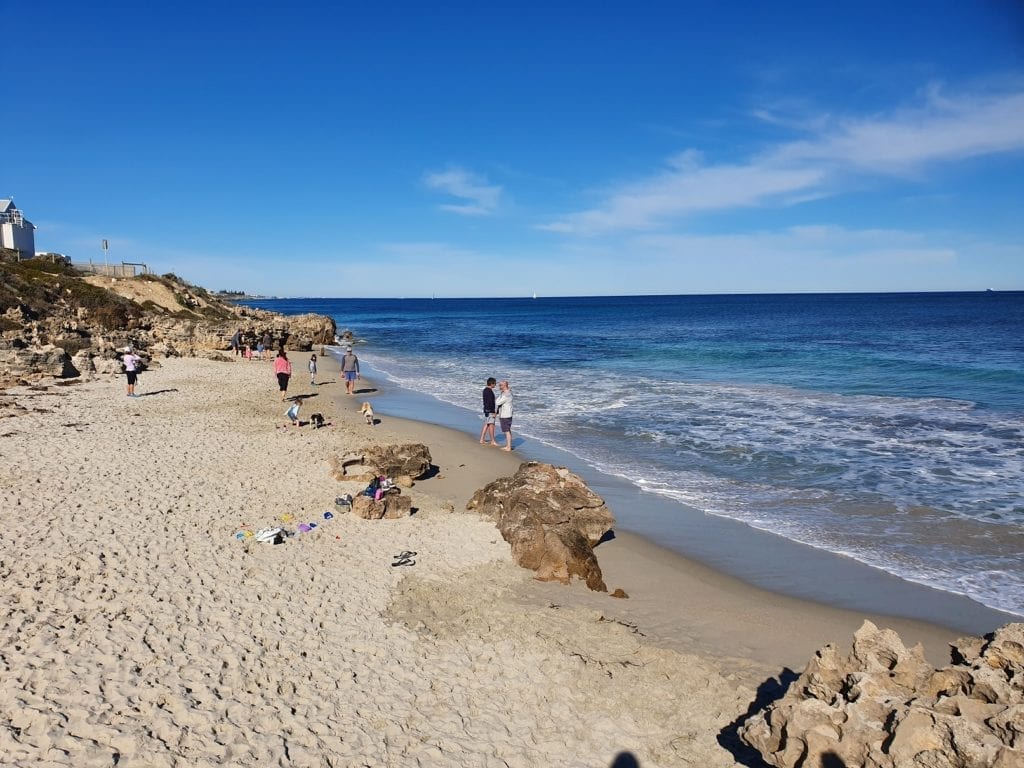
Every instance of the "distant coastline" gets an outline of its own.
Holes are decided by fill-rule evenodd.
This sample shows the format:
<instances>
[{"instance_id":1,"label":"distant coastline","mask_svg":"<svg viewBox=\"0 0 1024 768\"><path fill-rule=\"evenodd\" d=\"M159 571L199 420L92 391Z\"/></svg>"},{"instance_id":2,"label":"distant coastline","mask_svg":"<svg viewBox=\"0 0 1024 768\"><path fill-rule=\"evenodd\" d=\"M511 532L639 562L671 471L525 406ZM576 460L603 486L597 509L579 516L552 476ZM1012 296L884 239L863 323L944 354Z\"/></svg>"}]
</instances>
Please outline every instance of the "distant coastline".
<instances>
[{"instance_id":1,"label":"distant coastline","mask_svg":"<svg viewBox=\"0 0 1024 768\"><path fill-rule=\"evenodd\" d=\"M270 296L257 295L240 292L226 291L219 291L214 293L216 297L224 301L235 303L242 303L247 301L268 300L273 300L279 298Z\"/></svg>"}]
</instances>

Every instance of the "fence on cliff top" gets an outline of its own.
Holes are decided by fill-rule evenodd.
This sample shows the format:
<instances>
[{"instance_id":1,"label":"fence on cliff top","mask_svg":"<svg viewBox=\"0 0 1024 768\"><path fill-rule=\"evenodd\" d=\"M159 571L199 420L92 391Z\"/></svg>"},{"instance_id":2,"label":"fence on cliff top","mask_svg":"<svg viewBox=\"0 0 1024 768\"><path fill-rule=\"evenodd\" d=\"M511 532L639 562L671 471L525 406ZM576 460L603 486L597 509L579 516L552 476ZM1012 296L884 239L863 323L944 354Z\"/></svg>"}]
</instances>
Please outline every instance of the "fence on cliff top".
<instances>
[{"instance_id":1,"label":"fence on cliff top","mask_svg":"<svg viewBox=\"0 0 1024 768\"><path fill-rule=\"evenodd\" d=\"M98 264L91 261L86 263L72 263L73 268L85 273L109 277L126 278L133 278L140 274L151 274L151 271L145 263L138 263L122 262L118 264Z\"/></svg>"}]
</instances>

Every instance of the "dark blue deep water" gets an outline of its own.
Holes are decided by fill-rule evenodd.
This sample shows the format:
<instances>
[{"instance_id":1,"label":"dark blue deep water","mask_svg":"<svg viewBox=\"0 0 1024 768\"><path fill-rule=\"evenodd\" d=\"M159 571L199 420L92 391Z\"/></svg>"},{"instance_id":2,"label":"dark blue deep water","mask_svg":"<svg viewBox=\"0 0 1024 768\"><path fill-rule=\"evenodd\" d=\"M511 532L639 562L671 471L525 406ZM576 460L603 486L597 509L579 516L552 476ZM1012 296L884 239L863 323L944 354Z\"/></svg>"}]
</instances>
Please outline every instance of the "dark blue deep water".
<instances>
[{"instance_id":1,"label":"dark blue deep water","mask_svg":"<svg viewBox=\"0 0 1024 768\"><path fill-rule=\"evenodd\" d=\"M592 467L689 506L856 559L908 579L972 597L992 607L1024 614L1024 292L959 294L873 294L616 297L465 300L384 300L297 299L256 301L254 305L291 314L313 312L330 315L360 338L359 356L398 385L476 412L485 377L509 378L516 396L515 432L530 440L567 450Z\"/></svg>"}]
</instances>

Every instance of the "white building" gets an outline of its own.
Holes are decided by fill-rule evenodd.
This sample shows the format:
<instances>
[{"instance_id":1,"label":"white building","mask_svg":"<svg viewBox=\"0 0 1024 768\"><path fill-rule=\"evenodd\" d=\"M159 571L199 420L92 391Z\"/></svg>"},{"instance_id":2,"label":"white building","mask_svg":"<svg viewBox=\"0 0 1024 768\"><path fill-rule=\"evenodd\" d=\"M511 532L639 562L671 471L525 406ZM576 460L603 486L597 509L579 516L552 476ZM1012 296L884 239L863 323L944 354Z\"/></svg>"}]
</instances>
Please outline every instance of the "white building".
<instances>
[{"instance_id":1,"label":"white building","mask_svg":"<svg viewBox=\"0 0 1024 768\"><path fill-rule=\"evenodd\" d=\"M17 251L22 259L30 259L35 255L34 236L35 226L25 218L22 213L14 204L13 199L0 199L0 247Z\"/></svg>"}]
</instances>

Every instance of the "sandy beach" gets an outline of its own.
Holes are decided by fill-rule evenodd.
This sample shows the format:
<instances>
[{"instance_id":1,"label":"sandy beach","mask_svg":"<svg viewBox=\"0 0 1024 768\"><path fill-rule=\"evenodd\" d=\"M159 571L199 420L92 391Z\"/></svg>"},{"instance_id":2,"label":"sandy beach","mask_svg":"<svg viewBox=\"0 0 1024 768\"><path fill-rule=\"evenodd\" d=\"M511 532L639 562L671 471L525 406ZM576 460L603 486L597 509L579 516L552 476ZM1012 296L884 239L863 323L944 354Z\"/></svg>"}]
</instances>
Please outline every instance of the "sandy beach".
<instances>
[{"instance_id":1,"label":"sandy beach","mask_svg":"<svg viewBox=\"0 0 1024 768\"><path fill-rule=\"evenodd\" d=\"M636 537L622 534L597 549L608 587L626 589L628 601L590 592L582 585L541 584L515 565L495 525L462 510L472 491L515 469L524 457L481 446L467 434L378 413L380 425L368 427L355 409L377 389L364 379L357 397L345 397L332 360L321 358L319 386L309 387L304 353L294 353L291 394L307 394L301 418L320 411L333 425L322 430L288 426L269 363L170 358L142 375L137 399L126 398L120 377L19 388L0 394L3 607L0 611L0 750L5 765L144 766L605 766L627 751L642 766L739 766L728 737L730 725L748 711L760 685L802 665L826 641L846 646L865 615L771 594L674 555ZM336 508L334 497L362 490L362 483L334 481L329 458L361 445L399 441L427 443L439 472L408 490L417 514L402 520L364 521ZM934 625L872 617L911 643L922 641L934 663L946 661L945 644L960 634ZM317 523L317 527L275 546L235 535L282 524ZM395 554L415 550L415 565L393 567Z\"/></svg>"}]
</instances>

